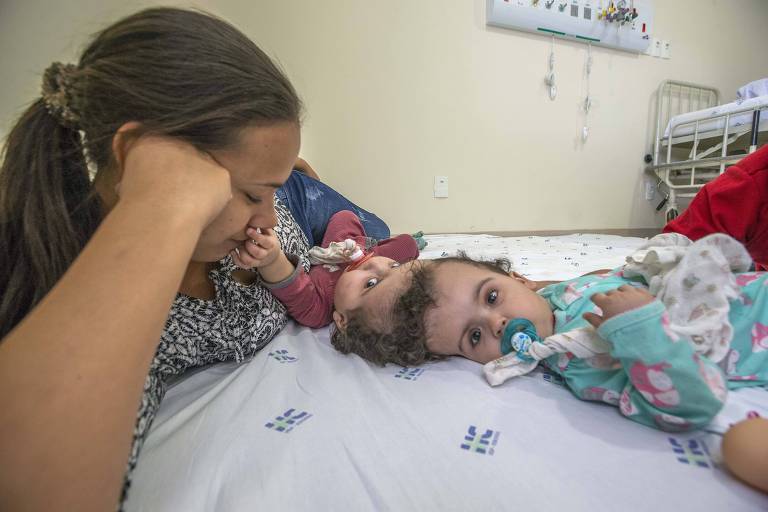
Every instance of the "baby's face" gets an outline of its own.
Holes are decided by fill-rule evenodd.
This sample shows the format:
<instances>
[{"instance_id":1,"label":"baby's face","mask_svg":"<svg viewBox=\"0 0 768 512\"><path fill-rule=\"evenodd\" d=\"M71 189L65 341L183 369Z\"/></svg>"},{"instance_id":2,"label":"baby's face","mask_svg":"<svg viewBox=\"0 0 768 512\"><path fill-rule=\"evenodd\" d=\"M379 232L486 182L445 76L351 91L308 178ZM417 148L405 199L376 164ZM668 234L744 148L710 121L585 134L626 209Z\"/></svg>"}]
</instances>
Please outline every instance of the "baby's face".
<instances>
[{"instance_id":1,"label":"baby's face","mask_svg":"<svg viewBox=\"0 0 768 512\"><path fill-rule=\"evenodd\" d=\"M533 323L539 336L543 338L553 334L554 316L547 302L531 289L536 284L531 281L525 281L468 263L456 262L445 262L434 269L435 306L427 312L425 320L427 334L427 345L430 351L436 354L461 356L480 363L485 363L501 357L501 337L508 321L515 318L525 318Z\"/></svg>"},{"instance_id":2,"label":"baby's face","mask_svg":"<svg viewBox=\"0 0 768 512\"><path fill-rule=\"evenodd\" d=\"M382 256L375 256L365 261L357 267L342 274L337 282L334 294L334 320L337 326L344 327L351 312L358 310L369 316L369 322L375 326L379 320L383 322L387 322L386 312L390 312L399 292L406 289L410 282L411 275L409 271L415 262L400 264L393 260Z\"/></svg>"}]
</instances>

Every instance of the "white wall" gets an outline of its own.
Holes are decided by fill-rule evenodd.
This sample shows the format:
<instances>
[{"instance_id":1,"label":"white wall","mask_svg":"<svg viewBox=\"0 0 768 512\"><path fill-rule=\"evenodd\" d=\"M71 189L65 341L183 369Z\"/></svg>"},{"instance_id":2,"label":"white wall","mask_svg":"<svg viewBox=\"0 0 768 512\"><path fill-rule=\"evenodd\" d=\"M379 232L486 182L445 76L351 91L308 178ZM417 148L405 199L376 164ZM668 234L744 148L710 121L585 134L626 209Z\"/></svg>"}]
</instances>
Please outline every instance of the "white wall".
<instances>
[{"instance_id":1,"label":"white wall","mask_svg":"<svg viewBox=\"0 0 768 512\"><path fill-rule=\"evenodd\" d=\"M485 26L485 0L391 0L383 3L354 0L211 0L195 4L230 19L281 63L307 104L302 155L314 165L325 181L389 221L394 231L495 231L648 228L663 222L642 195L643 155L648 151L650 102L657 85L666 77L719 86L726 101L732 99L738 86L768 74L768 55L763 49L768 16L768 2L761 0L655 0L655 33L672 43L672 60L663 60L595 47L591 91L595 101L591 116L591 135L586 145L579 144L585 46L556 40L556 63L560 94L555 102L548 100L543 82L550 42L546 37ZM4 79L0 97L0 131L37 90L40 73L53 60L73 60L89 35L107 21L155 1L129 5L113 0L40 1L4 0L0 4L0 53ZM437 174L449 176L450 198L432 199L432 179Z\"/></svg>"}]
</instances>

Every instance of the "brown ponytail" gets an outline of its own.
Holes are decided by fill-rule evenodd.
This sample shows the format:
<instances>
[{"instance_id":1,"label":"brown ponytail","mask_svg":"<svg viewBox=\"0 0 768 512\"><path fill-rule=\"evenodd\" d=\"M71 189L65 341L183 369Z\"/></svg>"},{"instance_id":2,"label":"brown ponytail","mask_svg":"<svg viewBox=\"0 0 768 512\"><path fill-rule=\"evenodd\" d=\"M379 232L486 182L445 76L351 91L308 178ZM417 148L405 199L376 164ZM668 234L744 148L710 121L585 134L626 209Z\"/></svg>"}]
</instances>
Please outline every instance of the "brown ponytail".
<instances>
[{"instance_id":1,"label":"brown ponytail","mask_svg":"<svg viewBox=\"0 0 768 512\"><path fill-rule=\"evenodd\" d=\"M97 34L76 66L53 65L44 75L43 98L34 102L15 124L6 141L0 173L0 338L4 337L55 284L93 234L103 215L100 203L92 188L86 160L101 173L111 164L111 140L118 128L128 121L139 121L143 132L178 137L202 150L222 149L235 143L240 129L250 125L266 125L282 121L299 122L301 106L298 96L285 76L255 44L228 23L204 13L172 8L151 8L128 17Z\"/></svg>"},{"instance_id":2,"label":"brown ponytail","mask_svg":"<svg viewBox=\"0 0 768 512\"><path fill-rule=\"evenodd\" d=\"M4 150L5 157L0 172L0 298L0 339L6 335L58 280L91 236L100 220L99 203L91 191L87 169L77 131L63 126L47 112L44 102L40 99L28 108L8 136Z\"/></svg>"}]
</instances>

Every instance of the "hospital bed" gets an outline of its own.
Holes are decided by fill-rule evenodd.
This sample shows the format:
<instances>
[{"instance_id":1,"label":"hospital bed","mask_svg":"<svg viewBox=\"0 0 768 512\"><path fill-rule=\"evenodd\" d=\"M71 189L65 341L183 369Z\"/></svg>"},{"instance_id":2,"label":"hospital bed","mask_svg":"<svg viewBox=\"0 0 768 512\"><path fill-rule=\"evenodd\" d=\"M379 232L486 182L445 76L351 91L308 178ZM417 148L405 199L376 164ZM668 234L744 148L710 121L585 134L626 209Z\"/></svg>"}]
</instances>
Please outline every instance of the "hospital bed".
<instances>
[{"instance_id":1,"label":"hospital bed","mask_svg":"<svg viewBox=\"0 0 768 512\"><path fill-rule=\"evenodd\" d=\"M328 329L313 330L292 323L252 360L242 364L217 364L186 376L171 385L143 449L127 505L127 511L237 512L258 510L365 511L569 510L574 511L755 511L768 509L768 498L731 478L720 465L720 436L730 423L754 414L768 415L768 392L759 388L730 393L726 408L706 430L689 433L664 433L626 420L615 407L575 399L556 376L541 370L491 389L486 383L479 364L456 358L412 368L372 366L355 356L342 356L330 346ZM427 236L429 244L421 257L432 258L455 254L459 250L485 258L508 257L516 270L533 279L563 280L595 269L617 267L644 239L604 235L505 238L486 235Z\"/></svg>"},{"instance_id":2,"label":"hospital bed","mask_svg":"<svg viewBox=\"0 0 768 512\"><path fill-rule=\"evenodd\" d=\"M658 179L657 184L664 199L657 209L666 207L665 214L667 222L677 216L681 208L680 199L691 199L700 188L724 172L726 167L738 161L768 140L768 116L764 111L768 106L768 94L746 98L720 105L720 92L714 88L691 83L665 79L656 92L655 124L652 154L645 155L648 169Z\"/></svg>"}]
</instances>

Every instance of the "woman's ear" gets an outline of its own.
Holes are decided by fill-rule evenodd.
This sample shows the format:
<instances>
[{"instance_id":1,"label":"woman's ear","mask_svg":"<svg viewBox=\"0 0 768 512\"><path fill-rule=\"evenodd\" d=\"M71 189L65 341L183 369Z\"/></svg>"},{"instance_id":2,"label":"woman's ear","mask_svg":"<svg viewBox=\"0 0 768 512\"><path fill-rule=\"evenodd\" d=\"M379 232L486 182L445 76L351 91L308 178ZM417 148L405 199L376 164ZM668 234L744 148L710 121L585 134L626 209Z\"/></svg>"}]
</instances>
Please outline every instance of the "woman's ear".
<instances>
[{"instance_id":1,"label":"woman's ear","mask_svg":"<svg viewBox=\"0 0 768 512\"><path fill-rule=\"evenodd\" d=\"M118 129L112 139L112 154L116 164L115 169L115 180L118 184L122 179L122 175L126 158L129 150L131 146L135 141L140 132L141 124L135 121L131 121L124 124Z\"/></svg>"}]
</instances>

